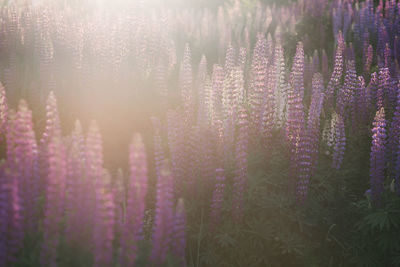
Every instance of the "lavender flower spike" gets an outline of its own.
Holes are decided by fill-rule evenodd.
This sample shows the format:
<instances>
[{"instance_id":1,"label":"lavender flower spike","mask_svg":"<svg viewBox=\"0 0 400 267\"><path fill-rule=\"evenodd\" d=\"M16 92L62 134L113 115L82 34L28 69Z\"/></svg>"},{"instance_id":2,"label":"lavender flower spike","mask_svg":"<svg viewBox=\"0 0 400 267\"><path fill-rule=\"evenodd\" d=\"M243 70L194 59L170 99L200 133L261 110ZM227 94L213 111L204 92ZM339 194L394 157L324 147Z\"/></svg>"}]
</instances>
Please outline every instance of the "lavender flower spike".
<instances>
[{"instance_id":1,"label":"lavender flower spike","mask_svg":"<svg viewBox=\"0 0 400 267\"><path fill-rule=\"evenodd\" d=\"M153 230L152 242L153 246L150 258L151 263L155 266L159 266L165 262L169 247L171 243L171 237L173 225L173 179L168 162L164 161L158 178L157 185L156 207L155 216Z\"/></svg>"},{"instance_id":2,"label":"lavender flower spike","mask_svg":"<svg viewBox=\"0 0 400 267\"><path fill-rule=\"evenodd\" d=\"M174 256L178 261L179 262L179 266L186 266L185 255L186 239L185 235L186 217L183 199L179 199L176 209L174 219L174 224L173 228L174 232L173 231L172 245L171 249Z\"/></svg>"},{"instance_id":3,"label":"lavender flower spike","mask_svg":"<svg viewBox=\"0 0 400 267\"><path fill-rule=\"evenodd\" d=\"M372 139L372 143L370 157L370 176L371 190L372 200L374 204L379 205L381 201L381 197L383 190L383 185L385 174L385 155L386 133L386 129L385 131L386 124L384 108L381 108L376 114L373 124L372 134L373 133Z\"/></svg>"},{"instance_id":4,"label":"lavender flower spike","mask_svg":"<svg viewBox=\"0 0 400 267\"><path fill-rule=\"evenodd\" d=\"M144 217L145 205L145 199L147 191L147 164L144 144L140 134L134 134L130 147L130 177L128 187L126 209L125 219L122 226L122 234L120 238L121 246L121 263L125 266L131 266L133 265L137 255L137 243L142 237L142 222Z\"/></svg>"}]
</instances>

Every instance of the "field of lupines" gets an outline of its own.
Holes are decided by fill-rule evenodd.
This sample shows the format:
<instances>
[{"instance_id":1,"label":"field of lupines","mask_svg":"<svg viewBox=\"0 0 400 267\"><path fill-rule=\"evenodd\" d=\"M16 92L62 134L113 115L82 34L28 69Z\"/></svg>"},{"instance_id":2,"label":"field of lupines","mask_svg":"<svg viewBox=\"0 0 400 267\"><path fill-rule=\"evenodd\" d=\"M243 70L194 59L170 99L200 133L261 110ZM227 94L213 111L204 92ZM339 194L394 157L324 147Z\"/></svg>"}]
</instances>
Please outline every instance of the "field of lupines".
<instances>
[{"instance_id":1,"label":"field of lupines","mask_svg":"<svg viewBox=\"0 0 400 267\"><path fill-rule=\"evenodd\" d=\"M400 266L400 5L397 1L313 0L281 3L277 1L191 1L187 2L150 0L105 2L85 1L48 1L41 4L3 4L0 11L0 206L0 266L194 266Z\"/></svg>"}]
</instances>

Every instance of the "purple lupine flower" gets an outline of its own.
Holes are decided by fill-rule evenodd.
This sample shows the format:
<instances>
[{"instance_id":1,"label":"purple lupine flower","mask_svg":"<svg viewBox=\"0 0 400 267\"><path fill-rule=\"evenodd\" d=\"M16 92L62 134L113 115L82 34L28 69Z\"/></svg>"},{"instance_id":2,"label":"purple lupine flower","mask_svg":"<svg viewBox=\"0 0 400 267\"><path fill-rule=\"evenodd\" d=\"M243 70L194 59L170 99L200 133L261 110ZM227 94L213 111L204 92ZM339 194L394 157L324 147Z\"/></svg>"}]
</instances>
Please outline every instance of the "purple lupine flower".
<instances>
[{"instance_id":1,"label":"purple lupine flower","mask_svg":"<svg viewBox=\"0 0 400 267\"><path fill-rule=\"evenodd\" d=\"M184 139L183 153L185 161L187 161L190 151L188 151L189 145L190 135L192 124L194 118L195 106L195 101L193 93L193 75L191 61L191 54L190 49L187 43L185 49L180 69L179 76L179 84L182 101L183 109L183 114L182 112L183 120L183 141ZM189 175L190 171L188 168L189 166L186 162L183 164L184 168L184 176L187 178ZM161 165L163 158L160 162Z\"/></svg>"},{"instance_id":2,"label":"purple lupine flower","mask_svg":"<svg viewBox=\"0 0 400 267\"><path fill-rule=\"evenodd\" d=\"M379 69L378 79L378 83L376 95L376 105L378 110L385 106L388 99L385 97L388 95L390 88L389 90L390 83L389 85L390 79L390 73L388 68L387 67L383 67Z\"/></svg>"},{"instance_id":3,"label":"purple lupine flower","mask_svg":"<svg viewBox=\"0 0 400 267\"><path fill-rule=\"evenodd\" d=\"M23 233L20 202L20 195L18 191L18 182L17 177L13 174L13 170L8 167L6 162L5 165L1 166L0 175L0 218L2 223L0 225L0 233L1 237L0 242L0 266L5 267L16 262L16 254L22 245L23 239Z\"/></svg>"},{"instance_id":4,"label":"purple lupine flower","mask_svg":"<svg viewBox=\"0 0 400 267\"><path fill-rule=\"evenodd\" d=\"M86 212L93 215L88 225L92 225L92 234L94 261L94 266L110 266L112 262L112 244L114 236L114 212L115 208L114 203L114 199L110 184L110 176L103 168L103 153L101 136L95 120L90 125L86 140L86 165L87 177L93 188L89 189L90 191L86 193L89 197L88 202L89 210Z\"/></svg>"},{"instance_id":5,"label":"purple lupine flower","mask_svg":"<svg viewBox=\"0 0 400 267\"><path fill-rule=\"evenodd\" d=\"M21 248L23 239L23 224L21 210L21 202L19 190L18 175L18 166L15 159L16 132L17 121L16 120L16 114L14 110L10 110L7 117L6 130L7 161L0 166L0 215L2 223L0 229L2 238L0 240L0 266L6 266L9 264L13 264L16 260L16 252Z\"/></svg>"},{"instance_id":6,"label":"purple lupine flower","mask_svg":"<svg viewBox=\"0 0 400 267\"><path fill-rule=\"evenodd\" d=\"M236 67L232 69L231 74L231 78L233 83L232 86L231 99L230 101L232 105L232 110L235 117L237 113L239 108L239 107L243 102L245 97L244 76L243 72L240 67Z\"/></svg>"},{"instance_id":7,"label":"purple lupine flower","mask_svg":"<svg viewBox=\"0 0 400 267\"><path fill-rule=\"evenodd\" d=\"M110 174L103 170L102 176L98 177L95 187L95 205L93 233L93 246L94 260L93 267L101 267L112 266L114 233L115 205L113 193L110 184L111 179Z\"/></svg>"},{"instance_id":8,"label":"purple lupine flower","mask_svg":"<svg viewBox=\"0 0 400 267\"><path fill-rule=\"evenodd\" d=\"M18 178L20 198L22 202L21 205L25 231L29 232L33 231L38 222L38 218L36 212L36 201L38 200L40 192L38 186L40 182L35 180L34 169L37 158L38 151L37 150L37 146L32 120L32 113L28 108L27 103L23 100L21 100L18 107L18 111L16 115L15 128L15 155L16 169Z\"/></svg>"},{"instance_id":9,"label":"purple lupine flower","mask_svg":"<svg viewBox=\"0 0 400 267\"><path fill-rule=\"evenodd\" d=\"M300 138L296 147L295 168L297 178L296 185L296 194L300 204L307 198L310 179L315 170L318 158L319 136L320 133L319 128L320 114L322 109L323 99L323 83L322 74L316 73L313 78L312 85L313 89L311 103L308 116L307 128L302 128L300 131Z\"/></svg>"},{"instance_id":10,"label":"purple lupine flower","mask_svg":"<svg viewBox=\"0 0 400 267\"><path fill-rule=\"evenodd\" d=\"M8 112L8 107L5 89L3 85L0 82L0 140L2 140L2 135L5 135L6 133L6 127Z\"/></svg>"},{"instance_id":11,"label":"purple lupine flower","mask_svg":"<svg viewBox=\"0 0 400 267\"><path fill-rule=\"evenodd\" d=\"M372 134L373 132L370 159L370 178L371 188L372 200L376 205L380 205L381 200L381 196L383 192L383 186L385 174L385 156L386 134L386 129L385 131L386 124L384 108L382 107L376 114L373 124Z\"/></svg>"},{"instance_id":12,"label":"purple lupine flower","mask_svg":"<svg viewBox=\"0 0 400 267\"><path fill-rule=\"evenodd\" d=\"M39 169L40 171L39 176L43 179L40 184L41 189L44 190L46 182L46 178L48 174L48 161L47 152L48 146L51 140L55 137L61 135L61 128L60 121L58 113L57 105L57 101L53 92L50 92L46 104L46 124L45 129L39 143Z\"/></svg>"},{"instance_id":13,"label":"purple lupine flower","mask_svg":"<svg viewBox=\"0 0 400 267\"><path fill-rule=\"evenodd\" d=\"M92 121L90 125L85 141L84 149L85 175L83 178L83 189L84 195L82 196L83 200L81 204L85 209L85 213L79 215L82 215L81 220L84 222L81 226L82 229L80 233L81 237L81 243L86 246L92 247L93 241L93 233L95 221L96 209L96 202L95 204L97 182L101 179L103 173L102 166L103 159L102 156L102 150L101 137L96 122Z\"/></svg>"},{"instance_id":14,"label":"purple lupine flower","mask_svg":"<svg viewBox=\"0 0 400 267\"><path fill-rule=\"evenodd\" d=\"M346 73L343 86L337 93L337 97L336 110L338 114L342 116L342 118L347 119L352 116L353 120L352 122L354 123L354 117L355 113L354 106L354 98L357 82L357 77L355 67L355 62L352 60L347 61L346 68Z\"/></svg>"},{"instance_id":15,"label":"purple lupine flower","mask_svg":"<svg viewBox=\"0 0 400 267\"><path fill-rule=\"evenodd\" d=\"M223 89L222 94L222 115L224 120L228 120L232 117L234 122L236 119L238 106L243 102L244 96L244 81L243 74L242 70L238 67L234 67L229 74L225 76Z\"/></svg>"},{"instance_id":16,"label":"purple lupine flower","mask_svg":"<svg viewBox=\"0 0 400 267\"><path fill-rule=\"evenodd\" d=\"M189 112L189 114L187 114L188 118L186 119L191 119L191 114L193 106L193 76L191 62L191 53L190 48L188 44L186 44L182 62L180 67L179 78L179 82L182 101L185 111L185 112Z\"/></svg>"},{"instance_id":17,"label":"purple lupine flower","mask_svg":"<svg viewBox=\"0 0 400 267\"><path fill-rule=\"evenodd\" d=\"M201 125L209 125L213 124L213 120L215 120L216 111L214 107L214 94L212 86L212 82L210 78L210 77L207 76L204 86L204 101L203 105L204 109L204 114L202 115L203 119L199 119L198 123Z\"/></svg>"},{"instance_id":18,"label":"purple lupine flower","mask_svg":"<svg viewBox=\"0 0 400 267\"><path fill-rule=\"evenodd\" d=\"M210 219L210 230L213 232L218 225L220 221L221 211L224 193L225 187L225 180L224 169L220 168L219 168L215 170L216 176L216 182L215 187L212 198L211 210Z\"/></svg>"},{"instance_id":19,"label":"purple lupine flower","mask_svg":"<svg viewBox=\"0 0 400 267\"><path fill-rule=\"evenodd\" d=\"M242 220L243 216L244 204L244 196L246 191L247 183L247 162L249 130L247 114L243 106L241 106L239 110L238 115L239 116L237 125L238 129L237 132L235 152L235 169L233 191L233 217L238 221Z\"/></svg>"},{"instance_id":20,"label":"purple lupine flower","mask_svg":"<svg viewBox=\"0 0 400 267\"><path fill-rule=\"evenodd\" d=\"M71 243L80 241L78 240L82 238L82 225L84 225L88 222L84 219L87 211L84 199L84 194L86 194L85 186L86 186L84 178L85 174L85 150L84 137L82 133L82 129L79 121L75 121L75 127L71 135L71 143L68 151L67 164L67 175L66 190L67 194L66 201L66 209L67 215L66 228L65 232L66 232L67 241Z\"/></svg>"},{"instance_id":21,"label":"purple lupine flower","mask_svg":"<svg viewBox=\"0 0 400 267\"><path fill-rule=\"evenodd\" d=\"M345 131L345 127L343 119L340 114L333 114L332 120L334 120L334 128L333 126L332 130L334 133L334 139L335 143L333 149L333 156L332 167L336 169L340 169L343 159L345 150L346 142Z\"/></svg>"},{"instance_id":22,"label":"purple lupine flower","mask_svg":"<svg viewBox=\"0 0 400 267\"><path fill-rule=\"evenodd\" d=\"M303 104L299 94L290 86L288 97L288 117L286 127L286 138L289 143L292 154L290 155L295 156L296 152L296 148L299 143L300 135L304 127L304 121L305 121L304 117Z\"/></svg>"},{"instance_id":23,"label":"purple lupine flower","mask_svg":"<svg viewBox=\"0 0 400 267\"><path fill-rule=\"evenodd\" d=\"M289 88L288 105L288 118L286 126L286 137L290 151L290 170L292 179L295 179L296 175L298 174L299 164L301 161L301 156L300 152L302 136L304 132L305 122L303 108L303 104L299 94L293 88Z\"/></svg>"},{"instance_id":24,"label":"purple lupine flower","mask_svg":"<svg viewBox=\"0 0 400 267\"><path fill-rule=\"evenodd\" d=\"M286 90L287 86L285 84L285 74L286 76L285 64L282 46L278 42L275 46L274 57L274 70L275 86L274 90L276 110L275 111L275 120L277 125L282 126L286 118L285 110L287 103L287 94Z\"/></svg>"},{"instance_id":25,"label":"purple lupine flower","mask_svg":"<svg viewBox=\"0 0 400 267\"><path fill-rule=\"evenodd\" d=\"M227 75L226 73L224 80L224 84L222 94L222 119L224 127L224 147L225 159L229 162L234 149L234 143L235 123L237 119L237 113L238 105L243 101L244 95L244 87L243 74L241 69L237 67L233 67Z\"/></svg>"},{"instance_id":26,"label":"purple lupine flower","mask_svg":"<svg viewBox=\"0 0 400 267\"><path fill-rule=\"evenodd\" d=\"M288 119L286 127L286 136L290 144L292 151L293 157L296 153L296 147L298 146L299 142L300 135L304 127L304 121L303 102L302 104L304 93L304 54L303 47L302 43L298 43L295 57L293 61L293 65L291 74L290 89L288 93Z\"/></svg>"},{"instance_id":27,"label":"purple lupine flower","mask_svg":"<svg viewBox=\"0 0 400 267\"><path fill-rule=\"evenodd\" d=\"M147 162L144 144L140 135L141 134L134 134L130 147L130 177L128 185L126 207L126 214L122 226L120 239L121 245L121 262L125 266L132 266L134 263L137 256L137 242L143 238L143 223L145 207L145 199L147 191Z\"/></svg>"},{"instance_id":28,"label":"purple lupine flower","mask_svg":"<svg viewBox=\"0 0 400 267\"><path fill-rule=\"evenodd\" d=\"M103 176L103 155L102 142L100 132L96 122L92 121L89 128L86 139L86 148L85 159L87 167L86 171L89 178L92 178L92 182L94 183L98 182L96 180Z\"/></svg>"},{"instance_id":29,"label":"purple lupine flower","mask_svg":"<svg viewBox=\"0 0 400 267\"><path fill-rule=\"evenodd\" d=\"M264 36L260 35L259 36L253 51L253 55L251 69L251 79L250 86L248 94L248 100L250 108L251 122L255 129L259 129L259 124L261 120L260 116L261 114L261 109L263 101L267 79L267 69L266 46L266 40ZM256 134L255 132L251 134Z\"/></svg>"},{"instance_id":30,"label":"purple lupine flower","mask_svg":"<svg viewBox=\"0 0 400 267\"><path fill-rule=\"evenodd\" d=\"M203 55L199 63L198 69L196 77L196 81L195 86L197 94L197 99L196 103L197 105L197 120L199 124L205 122L207 118L206 111L205 101L206 87L207 77L208 79L207 70L207 61L205 56Z\"/></svg>"},{"instance_id":31,"label":"purple lupine flower","mask_svg":"<svg viewBox=\"0 0 400 267\"><path fill-rule=\"evenodd\" d=\"M232 45L230 43L226 51L225 64L224 72L225 70L225 76L229 75L230 73L233 69L235 65L236 53L236 52Z\"/></svg>"},{"instance_id":32,"label":"purple lupine flower","mask_svg":"<svg viewBox=\"0 0 400 267\"><path fill-rule=\"evenodd\" d=\"M304 54L303 45L300 41L297 45L296 49L296 53L293 60L292 70L290 79L291 85L302 100L304 96L304 71L305 65Z\"/></svg>"},{"instance_id":33,"label":"purple lupine flower","mask_svg":"<svg viewBox=\"0 0 400 267\"><path fill-rule=\"evenodd\" d=\"M151 263L157 266L165 262L168 250L171 244L171 238L173 226L173 179L168 162L164 161L160 174L157 180L157 187L155 219L154 220L152 240L152 249L151 253L150 258Z\"/></svg>"},{"instance_id":34,"label":"purple lupine flower","mask_svg":"<svg viewBox=\"0 0 400 267\"><path fill-rule=\"evenodd\" d=\"M336 49L335 60L334 69L328 84L327 87L325 95L325 102L329 104L331 104L328 102L331 102L336 89L339 87L341 76L342 78L343 66L343 54L345 47L345 45L342 34L343 33L339 32L338 37L338 45Z\"/></svg>"},{"instance_id":35,"label":"purple lupine flower","mask_svg":"<svg viewBox=\"0 0 400 267\"><path fill-rule=\"evenodd\" d=\"M176 208L174 216L173 227L172 239L171 248L173 256L178 260L179 266L186 266L185 254L186 244L186 237L185 233L186 221L186 216L183 199L179 199Z\"/></svg>"},{"instance_id":36,"label":"purple lupine flower","mask_svg":"<svg viewBox=\"0 0 400 267\"><path fill-rule=\"evenodd\" d=\"M57 266L56 260L57 256L57 248L59 243L60 233L60 223L63 219L64 213L65 189L66 176L67 172L66 167L66 149L61 140L61 136L55 136L50 142L47 149L48 161L48 173L46 187L46 198L45 211L43 223L43 241L41 253L41 266Z\"/></svg>"}]
</instances>

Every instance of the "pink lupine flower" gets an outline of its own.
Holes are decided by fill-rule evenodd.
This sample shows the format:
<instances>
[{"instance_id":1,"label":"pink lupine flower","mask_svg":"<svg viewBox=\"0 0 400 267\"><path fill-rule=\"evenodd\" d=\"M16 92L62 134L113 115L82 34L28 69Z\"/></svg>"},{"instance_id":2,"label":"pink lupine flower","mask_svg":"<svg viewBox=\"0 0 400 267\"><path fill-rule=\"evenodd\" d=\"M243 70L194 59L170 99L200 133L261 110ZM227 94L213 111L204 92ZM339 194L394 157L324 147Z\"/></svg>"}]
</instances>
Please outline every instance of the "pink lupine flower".
<instances>
[{"instance_id":1,"label":"pink lupine flower","mask_svg":"<svg viewBox=\"0 0 400 267\"><path fill-rule=\"evenodd\" d=\"M293 62L292 70L290 80L292 86L296 93L299 95L300 99L303 99L304 95L304 70L305 66L304 55L303 44L299 41L296 48L296 53Z\"/></svg>"},{"instance_id":2,"label":"pink lupine flower","mask_svg":"<svg viewBox=\"0 0 400 267\"><path fill-rule=\"evenodd\" d=\"M38 218L36 212L37 207L36 206L40 191L38 187L40 181L36 180L38 178L35 174L35 165L37 162L37 157L38 153L36 140L32 120L32 112L29 110L26 101L21 100L19 104L15 122L15 154L16 170L18 174L19 190L21 200L22 214L23 217L25 230L29 232L33 231L38 222Z\"/></svg>"},{"instance_id":3,"label":"pink lupine flower","mask_svg":"<svg viewBox=\"0 0 400 267\"><path fill-rule=\"evenodd\" d=\"M68 242L78 242L81 237L82 239L82 225L84 225L88 222L84 220L86 212L86 204L84 194L86 194L87 182L85 178L85 149L84 138L81 126L79 121L76 121L74 130L71 135L71 142L68 150L67 163L67 173L66 192L67 190L66 207L67 218L66 225L66 235Z\"/></svg>"},{"instance_id":4,"label":"pink lupine flower","mask_svg":"<svg viewBox=\"0 0 400 267\"><path fill-rule=\"evenodd\" d=\"M103 170L102 176L98 177L96 182L95 180L95 202L94 215L93 238L94 267L106 267L112 265L113 257L114 224L115 214L114 196L110 184L110 174Z\"/></svg>"},{"instance_id":5,"label":"pink lupine flower","mask_svg":"<svg viewBox=\"0 0 400 267\"><path fill-rule=\"evenodd\" d=\"M110 266L112 263L112 256L113 254L112 245L114 237L114 210L115 212L114 198L110 183L110 176L103 168L103 153L101 135L97 126L96 122L92 122L89 129L86 140L86 170L88 181L88 186L92 186L92 188L88 188L86 194L87 208L88 206L87 214L92 217L86 217L87 221L87 226L92 228L88 229L89 235L93 243L94 266Z\"/></svg>"},{"instance_id":6,"label":"pink lupine flower","mask_svg":"<svg viewBox=\"0 0 400 267\"><path fill-rule=\"evenodd\" d=\"M185 254L186 244L186 236L185 232L186 226L186 214L183 199L179 199L175 211L173 225L172 241L171 246L172 253L174 257L178 260L179 266L186 266Z\"/></svg>"},{"instance_id":7,"label":"pink lupine flower","mask_svg":"<svg viewBox=\"0 0 400 267\"><path fill-rule=\"evenodd\" d=\"M6 127L8 110L8 106L7 102L6 93L4 86L0 83L0 139L1 141L3 137L1 136L6 134Z\"/></svg>"},{"instance_id":8,"label":"pink lupine flower","mask_svg":"<svg viewBox=\"0 0 400 267\"><path fill-rule=\"evenodd\" d=\"M60 121L58 113L57 105L57 101L53 92L50 92L46 103L46 124L44 132L40 140L39 145L39 175L42 180L39 184L42 192L46 186L46 178L48 174L48 154L47 150L49 144L54 137L59 137L61 134L61 128Z\"/></svg>"},{"instance_id":9,"label":"pink lupine flower","mask_svg":"<svg viewBox=\"0 0 400 267\"><path fill-rule=\"evenodd\" d=\"M376 114L373 124L372 134L373 133L372 139L372 143L370 157L370 177L371 189L372 201L377 205L381 205L381 196L383 192L383 186L385 174L385 157L386 135L386 124L384 108L381 108Z\"/></svg>"},{"instance_id":10,"label":"pink lupine flower","mask_svg":"<svg viewBox=\"0 0 400 267\"><path fill-rule=\"evenodd\" d=\"M268 72L267 67L266 46L267 46L265 37L259 35L255 46L253 51L253 55L251 69L251 78L250 87L247 95L250 108L251 122L254 128L255 129L259 129L259 124L261 120L260 115L262 114L261 110L266 89L267 83L267 78ZM252 135L258 134L255 131Z\"/></svg>"},{"instance_id":11,"label":"pink lupine flower","mask_svg":"<svg viewBox=\"0 0 400 267\"><path fill-rule=\"evenodd\" d=\"M0 234L2 237L0 240L0 266L6 266L9 264L13 264L16 260L16 252L21 248L23 239L23 226L21 204L21 200L19 190L18 172L15 147L16 143L16 111L10 110L7 117L6 132L7 152L6 150L7 161L0 166L0 218L2 222L0 225Z\"/></svg>"},{"instance_id":12,"label":"pink lupine flower","mask_svg":"<svg viewBox=\"0 0 400 267\"><path fill-rule=\"evenodd\" d=\"M57 256L57 248L59 243L60 233L60 224L63 219L64 213L65 189L65 185L67 172L66 167L66 149L60 137L54 137L50 142L47 149L48 161L48 173L46 185L46 201L43 228L44 239L41 252L41 262L42 266L57 266L56 260Z\"/></svg>"},{"instance_id":13,"label":"pink lupine flower","mask_svg":"<svg viewBox=\"0 0 400 267\"><path fill-rule=\"evenodd\" d=\"M157 178L157 184L156 207L154 223L153 228L152 243L153 245L151 253L150 258L151 263L157 266L165 262L168 251L171 244L171 238L173 226L173 179L168 162L164 160L164 163L161 169L160 174Z\"/></svg>"},{"instance_id":14,"label":"pink lupine flower","mask_svg":"<svg viewBox=\"0 0 400 267\"><path fill-rule=\"evenodd\" d=\"M147 191L147 165L145 149L141 136L138 134L134 134L130 147L130 176L128 184L125 218L121 227L121 235L120 239L121 245L121 262L128 267L133 265L137 256L137 242L143 238L143 223L145 207L145 199Z\"/></svg>"},{"instance_id":15,"label":"pink lupine flower","mask_svg":"<svg viewBox=\"0 0 400 267\"><path fill-rule=\"evenodd\" d=\"M336 51L334 69L328 84L327 87L325 95L325 100L329 105L332 100L332 96L333 97L336 90L338 89L343 70L343 55L345 47L343 36L341 32L339 32L338 37L338 45L336 49Z\"/></svg>"}]
</instances>

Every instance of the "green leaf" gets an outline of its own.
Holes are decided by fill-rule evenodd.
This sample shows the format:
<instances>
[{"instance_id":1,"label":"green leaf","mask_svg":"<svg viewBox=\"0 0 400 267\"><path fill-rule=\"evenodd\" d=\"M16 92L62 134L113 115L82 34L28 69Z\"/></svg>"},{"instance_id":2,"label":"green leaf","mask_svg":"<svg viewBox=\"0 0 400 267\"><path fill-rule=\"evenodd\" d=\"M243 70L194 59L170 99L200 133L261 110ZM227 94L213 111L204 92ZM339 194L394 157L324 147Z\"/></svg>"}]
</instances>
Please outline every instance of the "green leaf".
<instances>
[{"instance_id":1,"label":"green leaf","mask_svg":"<svg viewBox=\"0 0 400 267\"><path fill-rule=\"evenodd\" d=\"M236 241L235 239L230 236L226 233L224 233L216 236L218 244L222 247L225 248L235 247L237 242Z\"/></svg>"}]
</instances>

